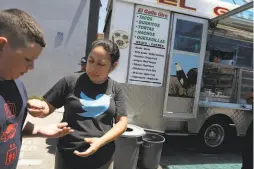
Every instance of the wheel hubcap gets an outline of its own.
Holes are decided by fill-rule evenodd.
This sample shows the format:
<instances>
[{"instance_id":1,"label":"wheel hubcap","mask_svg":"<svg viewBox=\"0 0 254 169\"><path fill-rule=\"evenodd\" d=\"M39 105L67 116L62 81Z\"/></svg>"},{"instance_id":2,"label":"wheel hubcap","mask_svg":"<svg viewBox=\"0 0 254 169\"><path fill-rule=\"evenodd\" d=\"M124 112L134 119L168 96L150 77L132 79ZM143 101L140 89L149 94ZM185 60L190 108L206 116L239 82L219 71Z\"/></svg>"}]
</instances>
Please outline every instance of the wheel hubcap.
<instances>
[{"instance_id":1,"label":"wheel hubcap","mask_svg":"<svg viewBox=\"0 0 254 169\"><path fill-rule=\"evenodd\" d=\"M221 125L217 124L214 124L210 126L206 129L204 136L205 143L210 147L216 147L222 144L223 141L225 137L225 133L224 129Z\"/></svg>"}]
</instances>

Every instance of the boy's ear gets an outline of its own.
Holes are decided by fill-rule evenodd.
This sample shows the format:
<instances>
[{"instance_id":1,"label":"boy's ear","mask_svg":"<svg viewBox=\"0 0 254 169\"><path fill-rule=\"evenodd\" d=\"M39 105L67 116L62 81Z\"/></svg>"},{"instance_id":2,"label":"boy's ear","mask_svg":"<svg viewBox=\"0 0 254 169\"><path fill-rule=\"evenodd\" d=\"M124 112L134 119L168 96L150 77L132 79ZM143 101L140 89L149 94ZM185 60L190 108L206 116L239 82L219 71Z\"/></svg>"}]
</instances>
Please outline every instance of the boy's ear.
<instances>
[{"instance_id":1,"label":"boy's ear","mask_svg":"<svg viewBox=\"0 0 254 169\"><path fill-rule=\"evenodd\" d=\"M7 42L7 39L4 37L0 37L0 50L1 52L3 48Z\"/></svg>"}]
</instances>

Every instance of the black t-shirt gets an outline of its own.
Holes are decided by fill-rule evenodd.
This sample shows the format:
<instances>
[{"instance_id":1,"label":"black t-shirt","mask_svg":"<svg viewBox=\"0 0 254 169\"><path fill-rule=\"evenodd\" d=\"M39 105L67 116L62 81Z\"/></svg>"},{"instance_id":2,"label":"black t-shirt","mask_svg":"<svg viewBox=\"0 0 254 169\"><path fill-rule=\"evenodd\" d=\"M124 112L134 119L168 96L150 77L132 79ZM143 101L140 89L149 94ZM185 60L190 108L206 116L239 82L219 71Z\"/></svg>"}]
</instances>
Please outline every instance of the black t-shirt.
<instances>
[{"instance_id":1,"label":"black t-shirt","mask_svg":"<svg viewBox=\"0 0 254 169\"><path fill-rule=\"evenodd\" d=\"M22 134L21 134L24 121L26 117L27 113L25 109L25 105L26 101L23 102L22 97L16 84L15 81L11 80L6 81L0 80L0 169L16 169L17 164L22 141ZM23 87L21 88L24 89L23 85L19 87Z\"/></svg>"},{"instance_id":2,"label":"black t-shirt","mask_svg":"<svg viewBox=\"0 0 254 169\"><path fill-rule=\"evenodd\" d=\"M70 161L72 166L76 164L76 168L80 166L88 165L92 169L92 165L95 168L107 162L114 152L115 146L113 142L106 145L101 148L94 154L86 158L81 158L73 154L73 150L85 151L89 146L89 144L84 142L84 137L101 137L111 129L113 125L115 116L126 116L126 109L124 95L119 83L116 82L109 78L103 84L94 84L89 78L86 73L82 73L65 77L60 80L45 94L44 99L56 108L64 107L65 110L62 121L67 122L74 132L66 136L58 139L58 148L60 152L66 160L64 161ZM75 159L75 162L71 161Z\"/></svg>"}]
</instances>

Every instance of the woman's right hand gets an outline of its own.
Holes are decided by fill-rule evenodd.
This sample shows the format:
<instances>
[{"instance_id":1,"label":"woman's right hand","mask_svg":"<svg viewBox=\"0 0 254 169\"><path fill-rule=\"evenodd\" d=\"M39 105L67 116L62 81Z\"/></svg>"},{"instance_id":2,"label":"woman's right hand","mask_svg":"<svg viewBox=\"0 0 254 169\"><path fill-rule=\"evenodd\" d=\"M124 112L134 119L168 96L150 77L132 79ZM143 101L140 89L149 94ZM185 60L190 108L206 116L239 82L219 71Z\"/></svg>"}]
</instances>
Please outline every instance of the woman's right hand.
<instances>
[{"instance_id":1,"label":"woman's right hand","mask_svg":"<svg viewBox=\"0 0 254 169\"><path fill-rule=\"evenodd\" d=\"M30 99L32 100L28 100L27 105L27 109L29 113L30 114L34 117L43 117L47 114L49 113L49 108L48 104L44 101L43 101L36 99Z\"/></svg>"}]
</instances>

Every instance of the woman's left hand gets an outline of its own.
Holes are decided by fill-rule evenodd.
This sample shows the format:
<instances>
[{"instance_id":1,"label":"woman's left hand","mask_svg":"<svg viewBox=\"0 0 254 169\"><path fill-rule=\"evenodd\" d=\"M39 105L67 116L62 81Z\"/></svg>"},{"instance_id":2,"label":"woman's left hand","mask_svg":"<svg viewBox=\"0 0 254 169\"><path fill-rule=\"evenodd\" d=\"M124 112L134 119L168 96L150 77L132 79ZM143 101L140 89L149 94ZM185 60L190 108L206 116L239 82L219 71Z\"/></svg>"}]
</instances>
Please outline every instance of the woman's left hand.
<instances>
[{"instance_id":1,"label":"woman's left hand","mask_svg":"<svg viewBox=\"0 0 254 169\"><path fill-rule=\"evenodd\" d=\"M95 153L102 145L101 140L100 142L100 138L96 137L92 137L94 138L84 138L84 141L90 144L90 147L84 152L80 152L76 150L74 152L75 155L82 157L86 157L91 155Z\"/></svg>"}]
</instances>

